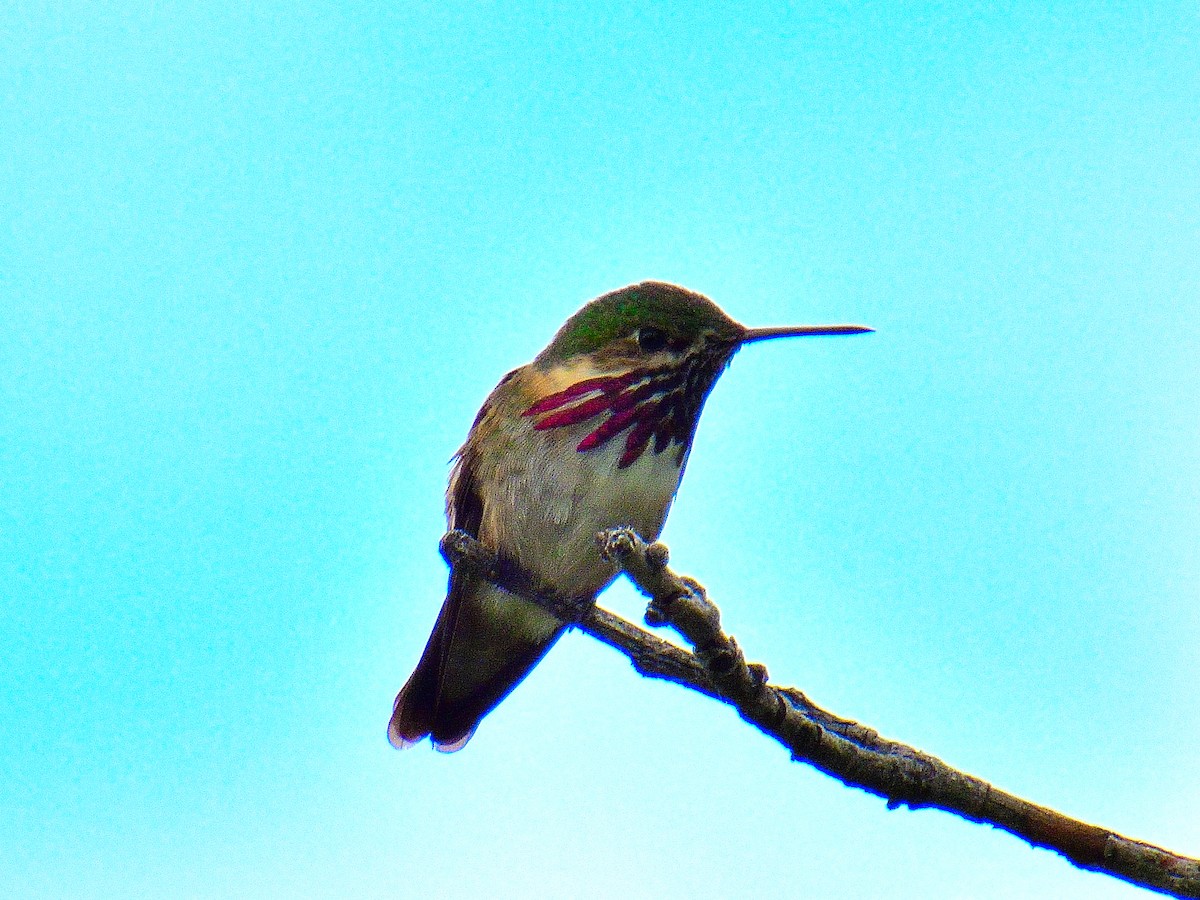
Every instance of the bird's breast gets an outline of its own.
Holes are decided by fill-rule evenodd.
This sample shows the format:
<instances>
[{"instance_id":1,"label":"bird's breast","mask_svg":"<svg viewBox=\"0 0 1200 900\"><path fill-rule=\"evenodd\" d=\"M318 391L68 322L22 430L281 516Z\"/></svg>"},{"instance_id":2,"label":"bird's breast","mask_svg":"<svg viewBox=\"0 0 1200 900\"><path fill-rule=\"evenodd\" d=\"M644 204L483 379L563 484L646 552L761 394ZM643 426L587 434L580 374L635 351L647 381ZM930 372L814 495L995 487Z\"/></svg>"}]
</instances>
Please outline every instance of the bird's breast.
<instances>
[{"instance_id":1,"label":"bird's breast","mask_svg":"<svg viewBox=\"0 0 1200 900\"><path fill-rule=\"evenodd\" d=\"M614 576L614 568L600 558L595 538L598 531L630 524L649 541L658 537L681 479L683 456L675 446L656 453L652 448L622 467L623 446L616 442L582 452L576 448L588 431L588 423L552 431L535 431L526 418L513 436L514 452L497 461L485 499L484 540L489 538L537 577L572 595L591 595L602 589Z\"/></svg>"}]
</instances>

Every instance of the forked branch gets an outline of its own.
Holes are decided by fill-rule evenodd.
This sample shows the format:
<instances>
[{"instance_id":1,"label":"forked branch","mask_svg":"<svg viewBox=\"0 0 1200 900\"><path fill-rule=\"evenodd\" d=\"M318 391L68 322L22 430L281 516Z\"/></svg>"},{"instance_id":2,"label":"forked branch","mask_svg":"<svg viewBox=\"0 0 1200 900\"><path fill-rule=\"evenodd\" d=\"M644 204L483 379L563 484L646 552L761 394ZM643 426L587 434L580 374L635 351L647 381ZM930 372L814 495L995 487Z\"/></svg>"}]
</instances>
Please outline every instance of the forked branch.
<instances>
[{"instance_id":1,"label":"forked branch","mask_svg":"<svg viewBox=\"0 0 1200 900\"><path fill-rule=\"evenodd\" d=\"M628 656L639 673L680 684L733 706L741 717L788 748L793 760L807 763L845 783L886 799L888 807L935 808L1008 831L1035 846L1054 850L1082 869L1107 874L1145 888L1178 897L1200 898L1200 861L1122 836L1004 792L917 749L881 737L875 730L820 709L797 689L771 685L764 666L748 663L736 641L721 629L719 612L699 583L670 571L666 546L647 543L630 528L618 528L597 535L600 552L622 570L650 600L645 619L650 626L671 626L694 648L692 654L591 603L555 596L517 575L490 550L461 531L448 532L442 539L442 553L452 567L464 566L531 601Z\"/></svg>"}]
</instances>

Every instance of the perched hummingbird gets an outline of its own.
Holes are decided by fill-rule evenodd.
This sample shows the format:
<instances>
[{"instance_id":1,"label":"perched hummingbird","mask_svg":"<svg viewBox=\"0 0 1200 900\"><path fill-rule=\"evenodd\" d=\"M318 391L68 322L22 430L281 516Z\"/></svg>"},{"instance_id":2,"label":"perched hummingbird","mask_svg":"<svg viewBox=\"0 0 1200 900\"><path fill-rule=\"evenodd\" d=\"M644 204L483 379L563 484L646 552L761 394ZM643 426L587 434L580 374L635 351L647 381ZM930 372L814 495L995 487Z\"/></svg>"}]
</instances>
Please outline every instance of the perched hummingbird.
<instances>
[{"instance_id":1,"label":"perched hummingbird","mask_svg":"<svg viewBox=\"0 0 1200 900\"><path fill-rule=\"evenodd\" d=\"M615 579L615 567L601 558L594 536L602 530L628 524L649 541L658 537L681 479L705 398L735 353L745 344L780 337L863 333L873 329L855 325L747 328L731 319L710 299L676 285L644 281L592 300L570 318L533 362L507 374L486 400L454 461L446 497L449 528L461 529L497 553L505 566L564 597L592 599ZM463 748L480 722L533 668L567 627L545 609L472 573L452 571L447 596L417 667L396 698L389 729L390 743L401 749L430 736L435 749L448 753Z\"/></svg>"}]
</instances>

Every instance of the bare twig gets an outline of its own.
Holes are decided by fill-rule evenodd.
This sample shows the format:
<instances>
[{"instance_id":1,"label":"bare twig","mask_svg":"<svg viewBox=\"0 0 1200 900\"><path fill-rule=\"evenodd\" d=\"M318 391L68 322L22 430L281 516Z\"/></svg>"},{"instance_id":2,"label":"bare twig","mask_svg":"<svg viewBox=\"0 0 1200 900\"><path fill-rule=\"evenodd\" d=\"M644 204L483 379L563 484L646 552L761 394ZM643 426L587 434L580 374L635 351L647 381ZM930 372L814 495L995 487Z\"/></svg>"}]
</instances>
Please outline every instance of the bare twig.
<instances>
[{"instance_id":1,"label":"bare twig","mask_svg":"<svg viewBox=\"0 0 1200 900\"><path fill-rule=\"evenodd\" d=\"M641 674L674 682L730 704L746 720L788 748L794 760L807 763L845 783L886 799L888 807L936 808L1008 831L1035 846L1056 851L1080 868L1106 874L1145 888L1179 897L1200 898L1200 861L1122 836L1004 792L917 749L882 738L875 730L820 709L798 690L769 684L765 667L747 663L738 643L721 629L719 612L698 582L670 571L666 546L647 543L630 528L618 528L597 535L601 553L623 571L650 600L645 619L651 626L670 625L694 648L692 654L587 601L560 598L513 574L490 550L462 532L449 532L442 540L442 553L452 566L464 566L523 596L628 656Z\"/></svg>"}]
</instances>

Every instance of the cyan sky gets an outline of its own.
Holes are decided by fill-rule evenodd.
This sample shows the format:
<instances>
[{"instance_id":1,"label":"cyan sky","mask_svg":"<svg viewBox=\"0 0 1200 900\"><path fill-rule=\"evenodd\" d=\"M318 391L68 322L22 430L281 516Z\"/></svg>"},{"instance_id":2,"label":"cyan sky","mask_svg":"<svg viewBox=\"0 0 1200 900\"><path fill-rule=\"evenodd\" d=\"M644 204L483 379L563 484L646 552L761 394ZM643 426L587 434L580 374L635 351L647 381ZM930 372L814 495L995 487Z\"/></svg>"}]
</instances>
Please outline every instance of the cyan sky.
<instances>
[{"instance_id":1,"label":"cyan sky","mask_svg":"<svg viewBox=\"0 0 1200 900\"><path fill-rule=\"evenodd\" d=\"M702 578L749 655L820 702L1038 802L1195 856L1200 850L1200 24L1194 4L817 5L549 4L191 4L5 4L0 22L0 889L18 897L794 897L1127 897L1141 894L995 832L935 812L897 812L800 765L715 703L637 677L624 660L581 635L568 635L457 756L392 751L384 736L393 697L419 655L445 590L438 551L447 462L498 377L532 357L582 301L630 281L659 277L708 293L742 322L865 321L872 337L763 344L741 355L713 392L666 536L677 568ZM637 598L618 586L602 602L637 617Z\"/></svg>"}]
</instances>

